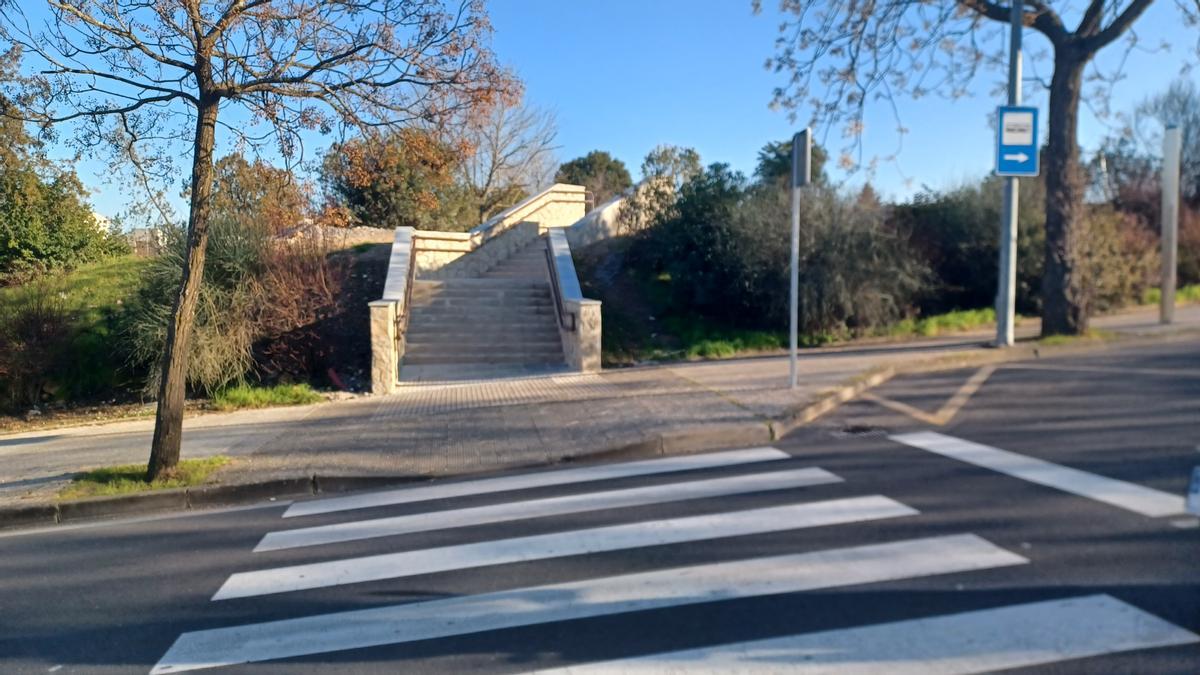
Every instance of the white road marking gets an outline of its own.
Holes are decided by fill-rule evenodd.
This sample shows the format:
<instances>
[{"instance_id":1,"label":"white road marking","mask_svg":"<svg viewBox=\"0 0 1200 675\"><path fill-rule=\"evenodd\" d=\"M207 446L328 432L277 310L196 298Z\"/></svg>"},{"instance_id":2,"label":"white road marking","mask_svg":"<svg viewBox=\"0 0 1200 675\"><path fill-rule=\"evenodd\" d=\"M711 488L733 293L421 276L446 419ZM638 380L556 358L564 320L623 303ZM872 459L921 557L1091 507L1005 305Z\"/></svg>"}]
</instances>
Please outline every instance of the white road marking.
<instances>
[{"instance_id":1,"label":"white road marking","mask_svg":"<svg viewBox=\"0 0 1200 675\"><path fill-rule=\"evenodd\" d=\"M471 568L651 546L682 543L811 527L858 522L918 514L916 510L883 496L867 496L708 515L643 522L364 557L233 574L213 597L214 601L397 578Z\"/></svg>"},{"instance_id":2,"label":"white road marking","mask_svg":"<svg viewBox=\"0 0 1200 675\"><path fill-rule=\"evenodd\" d=\"M1088 498L1151 517L1185 514L1184 500L1181 496L1071 468L1012 452L932 432L919 432L889 437L894 441L999 472L1034 483Z\"/></svg>"},{"instance_id":3,"label":"white road marking","mask_svg":"<svg viewBox=\"0 0 1200 675\"><path fill-rule=\"evenodd\" d=\"M286 518L433 500L584 482L606 480L700 469L716 468L768 461L788 459L790 455L775 448L760 447L738 450L600 465L416 487L408 487L343 497L309 500L293 504L282 516Z\"/></svg>"},{"instance_id":4,"label":"white road marking","mask_svg":"<svg viewBox=\"0 0 1200 675\"><path fill-rule=\"evenodd\" d=\"M734 495L842 482L841 478L819 468L800 469L572 495L445 511L423 513L266 533L254 550L260 552L318 545L526 519Z\"/></svg>"},{"instance_id":5,"label":"white road marking","mask_svg":"<svg viewBox=\"0 0 1200 675\"><path fill-rule=\"evenodd\" d=\"M460 597L183 633L152 670L154 675L484 632L500 629L733 599L779 594L1018 565L1029 561L969 533L739 561L709 564Z\"/></svg>"},{"instance_id":6,"label":"white road marking","mask_svg":"<svg viewBox=\"0 0 1200 675\"><path fill-rule=\"evenodd\" d=\"M662 675L681 673L773 673L839 675L962 675L1033 666L1127 651L1188 644L1200 641L1197 635L1105 594L1031 603L977 611L674 652L624 660L538 671L544 675L595 675L605 673L643 675Z\"/></svg>"}]
</instances>

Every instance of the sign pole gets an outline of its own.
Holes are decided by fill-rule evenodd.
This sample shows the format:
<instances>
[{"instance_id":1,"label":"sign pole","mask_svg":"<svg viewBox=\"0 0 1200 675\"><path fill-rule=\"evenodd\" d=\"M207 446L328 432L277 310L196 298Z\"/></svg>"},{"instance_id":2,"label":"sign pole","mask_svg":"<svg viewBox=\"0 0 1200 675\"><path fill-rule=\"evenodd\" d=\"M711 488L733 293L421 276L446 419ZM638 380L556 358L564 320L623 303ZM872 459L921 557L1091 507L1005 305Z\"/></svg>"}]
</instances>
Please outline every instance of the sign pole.
<instances>
[{"instance_id":1,"label":"sign pole","mask_svg":"<svg viewBox=\"0 0 1200 675\"><path fill-rule=\"evenodd\" d=\"M997 347L1008 347L1014 344L1017 226L1019 199L1019 178L1009 175L1005 180L1001 228L999 280L996 304L997 333L995 343ZM1008 106L1021 105L1022 58L1021 53L1023 6L1022 0L1012 0L1011 14L1010 51L1008 93ZM1004 121L1002 117L997 122L1002 127L998 131L1002 135Z\"/></svg>"},{"instance_id":2,"label":"sign pole","mask_svg":"<svg viewBox=\"0 0 1200 675\"><path fill-rule=\"evenodd\" d=\"M790 303L789 358L790 364L789 388L795 390L798 386L798 372L797 368L798 348L799 234L800 188L809 183L811 159L811 129L807 128L793 136L792 143L791 208Z\"/></svg>"},{"instance_id":3,"label":"sign pole","mask_svg":"<svg viewBox=\"0 0 1200 675\"><path fill-rule=\"evenodd\" d=\"M1181 128L1172 125L1167 127L1164 136L1164 147L1162 177L1161 227L1162 267L1160 305L1160 324L1170 324L1174 321L1177 265L1177 246L1180 184L1181 138Z\"/></svg>"}]
</instances>

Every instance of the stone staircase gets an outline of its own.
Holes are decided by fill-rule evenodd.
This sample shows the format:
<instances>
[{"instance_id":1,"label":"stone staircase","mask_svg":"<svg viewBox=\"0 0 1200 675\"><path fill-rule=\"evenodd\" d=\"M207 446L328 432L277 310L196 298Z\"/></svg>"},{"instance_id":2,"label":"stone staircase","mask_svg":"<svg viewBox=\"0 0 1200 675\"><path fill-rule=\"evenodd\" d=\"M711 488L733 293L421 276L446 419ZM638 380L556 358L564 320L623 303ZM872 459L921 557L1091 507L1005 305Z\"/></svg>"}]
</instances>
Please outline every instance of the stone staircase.
<instances>
[{"instance_id":1,"label":"stone staircase","mask_svg":"<svg viewBox=\"0 0 1200 675\"><path fill-rule=\"evenodd\" d=\"M407 329L402 380L412 381L485 378L502 373L542 372L564 369L565 362L545 256L546 239L541 235L479 277L436 280L417 279L413 288L411 312Z\"/></svg>"}]
</instances>

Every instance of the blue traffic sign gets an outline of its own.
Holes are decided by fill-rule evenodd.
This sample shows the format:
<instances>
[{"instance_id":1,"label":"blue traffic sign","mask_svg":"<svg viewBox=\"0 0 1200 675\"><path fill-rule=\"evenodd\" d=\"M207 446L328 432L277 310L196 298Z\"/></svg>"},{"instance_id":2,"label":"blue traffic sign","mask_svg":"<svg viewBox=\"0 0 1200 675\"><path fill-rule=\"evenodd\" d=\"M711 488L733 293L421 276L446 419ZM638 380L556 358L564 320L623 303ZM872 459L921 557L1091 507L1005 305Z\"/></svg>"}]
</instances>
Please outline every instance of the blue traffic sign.
<instances>
[{"instance_id":1,"label":"blue traffic sign","mask_svg":"<svg viewBox=\"0 0 1200 675\"><path fill-rule=\"evenodd\" d=\"M1034 107L1014 106L1001 106L998 110L998 122L996 168L997 175L1006 176L1033 177L1039 174L1038 134L1038 109Z\"/></svg>"}]
</instances>

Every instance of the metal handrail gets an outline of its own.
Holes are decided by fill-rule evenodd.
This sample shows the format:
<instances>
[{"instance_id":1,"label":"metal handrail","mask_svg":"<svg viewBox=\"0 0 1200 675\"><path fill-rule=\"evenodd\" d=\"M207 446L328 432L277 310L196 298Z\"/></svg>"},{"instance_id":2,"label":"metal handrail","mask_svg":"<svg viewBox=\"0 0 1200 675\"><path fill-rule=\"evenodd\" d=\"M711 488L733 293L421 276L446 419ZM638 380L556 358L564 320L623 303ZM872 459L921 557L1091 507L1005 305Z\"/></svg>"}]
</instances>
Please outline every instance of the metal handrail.
<instances>
[{"instance_id":1,"label":"metal handrail","mask_svg":"<svg viewBox=\"0 0 1200 675\"><path fill-rule=\"evenodd\" d=\"M560 326L564 331L575 332L577 328L577 318L575 313L567 313L563 304L557 267L553 254L549 237L545 241L546 245L544 249L550 276L550 284L555 301L557 318ZM570 325L565 320L566 316L570 316Z\"/></svg>"}]
</instances>

